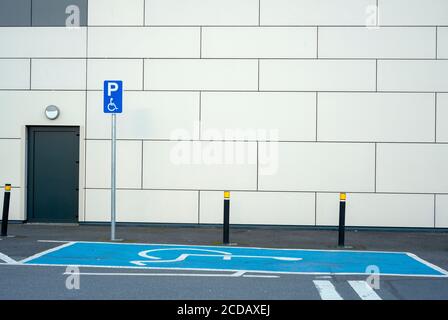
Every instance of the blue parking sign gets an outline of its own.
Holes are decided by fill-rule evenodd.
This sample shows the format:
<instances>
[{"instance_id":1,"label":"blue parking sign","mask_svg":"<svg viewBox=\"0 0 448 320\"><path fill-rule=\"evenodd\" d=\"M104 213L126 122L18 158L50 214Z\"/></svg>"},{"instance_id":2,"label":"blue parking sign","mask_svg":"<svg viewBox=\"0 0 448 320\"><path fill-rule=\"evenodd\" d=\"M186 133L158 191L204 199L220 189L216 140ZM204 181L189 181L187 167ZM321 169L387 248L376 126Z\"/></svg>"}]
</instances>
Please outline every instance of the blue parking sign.
<instances>
[{"instance_id":1,"label":"blue parking sign","mask_svg":"<svg viewBox=\"0 0 448 320\"><path fill-rule=\"evenodd\" d=\"M103 98L104 104L104 113L122 113L122 105L123 85L121 80L105 80L104 83L103 94L104 100Z\"/></svg>"}]
</instances>

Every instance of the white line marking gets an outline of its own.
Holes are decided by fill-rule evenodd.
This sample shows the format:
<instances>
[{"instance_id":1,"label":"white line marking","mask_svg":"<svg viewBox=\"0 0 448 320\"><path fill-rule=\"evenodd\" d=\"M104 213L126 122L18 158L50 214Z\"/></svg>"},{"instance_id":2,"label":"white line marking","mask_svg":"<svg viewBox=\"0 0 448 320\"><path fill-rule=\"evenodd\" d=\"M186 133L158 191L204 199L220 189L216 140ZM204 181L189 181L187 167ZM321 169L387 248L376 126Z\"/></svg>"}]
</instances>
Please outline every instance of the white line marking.
<instances>
[{"instance_id":1,"label":"white line marking","mask_svg":"<svg viewBox=\"0 0 448 320\"><path fill-rule=\"evenodd\" d=\"M333 276L331 275L348 276L365 276L369 274L365 273L353 273L355 272L347 273L316 272L296 272L278 271L256 270L248 270L226 269L195 268L184 268L162 267L150 267L128 266L95 265L77 264L49 264L35 263L23 264L20 262L18 262L17 266L56 267L62 267L73 266L87 268L95 268L118 269L128 269L151 270L158 270L201 271L221 271L225 272L232 271L241 271L253 273L270 274L302 275L314 275L319 276L326 275ZM381 274L382 277L386 276L395 277L411 277L434 278L447 278L447 275L433 275L411 274ZM0 264L0 266L6 265L8 264Z\"/></svg>"},{"instance_id":2,"label":"white line marking","mask_svg":"<svg viewBox=\"0 0 448 320\"><path fill-rule=\"evenodd\" d=\"M2 260L7 264L17 264L18 262L10 257L2 253L0 253L0 260Z\"/></svg>"},{"instance_id":3,"label":"white line marking","mask_svg":"<svg viewBox=\"0 0 448 320\"><path fill-rule=\"evenodd\" d=\"M382 300L381 298L366 281L348 281L348 282L355 292L359 295L362 300Z\"/></svg>"},{"instance_id":4,"label":"white line marking","mask_svg":"<svg viewBox=\"0 0 448 320\"><path fill-rule=\"evenodd\" d=\"M47 254L50 253L54 252L72 245L76 243L74 242L69 242L64 244L63 244L54 248L49 249L36 254L19 261L19 263L25 263L38 258Z\"/></svg>"},{"instance_id":5,"label":"white line marking","mask_svg":"<svg viewBox=\"0 0 448 320\"><path fill-rule=\"evenodd\" d=\"M153 276L157 277L159 276L164 277L162 276L185 277L239 277L243 276L243 277L266 278L279 278L279 276L261 275L244 275L244 272L237 272L229 274L207 274L201 273L203 274L197 273L90 273L86 272L76 273L64 272L63 275L67 275L90 276Z\"/></svg>"},{"instance_id":6,"label":"white line marking","mask_svg":"<svg viewBox=\"0 0 448 320\"><path fill-rule=\"evenodd\" d=\"M322 280L313 280L313 282L320 295L323 301L324 300L343 300L343 299L336 290L334 286L330 281Z\"/></svg>"},{"instance_id":7,"label":"white line marking","mask_svg":"<svg viewBox=\"0 0 448 320\"><path fill-rule=\"evenodd\" d=\"M229 249L229 246L202 245L185 245L175 244L153 243L133 243L125 242L115 243L117 242L86 241L70 240L72 241L44 240L37 240L43 242L66 242L85 243L100 244L123 245L146 245L157 246L173 246L182 247L182 246L195 247L223 248ZM249 249L264 250L276 250L299 251L309 251L332 252L348 252L371 253L380 253L403 254L408 254L405 252L382 251L352 250L342 250L316 249L284 248L276 248L254 247L249 247L231 246L231 248Z\"/></svg>"},{"instance_id":8,"label":"white line marking","mask_svg":"<svg viewBox=\"0 0 448 320\"><path fill-rule=\"evenodd\" d=\"M284 261L301 261L303 258L291 257L265 256L245 255L236 255L229 252L206 249L201 249L185 247L181 247L177 248L169 248L153 249L149 250L141 251L138 255L149 260L130 261L130 263L140 266L144 266L148 263L165 263L178 262L186 260L189 256L200 257L214 257L221 258L224 260L230 260L233 258L243 258L266 259L270 259ZM197 254L186 253L180 254L177 258L164 260L160 257L149 255L150 253L161 252L170 251L187 251L204 252L208 252L208 254Z\"/></svg>"},{"instance_id":9,"label":"white line marking","mask_svg":"<svg viewBox=\"0 0 448 320\"><path fill-rule=\"evenodd\" d=\"M275 275L243 275L243 277L252 278L279 278L279 276Z\"/></svg>"},{"instance_id":10,"label":"white line marking","mask_svg":"<svg viewBox=\"0 0 448 320\"><path fill-rule=\"evenodd\" d=\"M408 256L431 268L445 275L446 276L448 276L448 271L445 270L423 259L412 253L406 253Z\"/></svg>"},{"instance_id":11,"label":"white line marking","mask_svg":"<svg viewBox=\"0 0 448 320\"><path fill-rule=\"evenodd\" d=\"M98 268L134 269L139 269L174 270L207 271L242 271L240 270L197 268L148 267L138 266L111 266L107 265L57 264L34 264L25 264L29 266L45 266L66 267L70 265L72 266ZM405 254L444 274L438 275L412 274L379 273L380 276L401 277L441 278L448 278L448 272L422 259L411 253L404 252L358 251L354 252L379 253L390 253ZM298 272L276 271L254 270L245 270L245 272L271 274L307 275L327 276L338 275L365 275L368 273L362 272L343 272L339 273L323 272ZM133 245L147 245L176 246L180 247L182 245L164 244L125 243L96 242L88 241L71 241L61 246L42 252L41 253L18 262L17 266L50 252L58 250L76 243L110 244ZM303 249L273 249L275 250L312 251L319 251L342 252L347 250L325 250ZM204 247L227 248L229 247L218 246L190 245L190 247ZM49 240L37 240L43 242L65 242L67 241ZM232 247L235 248L247 248L252 249L251 247ZM271 249L273 248L253 248L254 249Z\"/></svg>"},{"instance_id":12,"label":"white line marking","mask_svg":"<svg viewBox=\"0 0 448 320\"><path fill-rule=\"evenodd\" d=\"M50 243L64 243L75 242L77 241L72 241L56 240L37 240L37 242Z\"/></svg>"}]
</instances>

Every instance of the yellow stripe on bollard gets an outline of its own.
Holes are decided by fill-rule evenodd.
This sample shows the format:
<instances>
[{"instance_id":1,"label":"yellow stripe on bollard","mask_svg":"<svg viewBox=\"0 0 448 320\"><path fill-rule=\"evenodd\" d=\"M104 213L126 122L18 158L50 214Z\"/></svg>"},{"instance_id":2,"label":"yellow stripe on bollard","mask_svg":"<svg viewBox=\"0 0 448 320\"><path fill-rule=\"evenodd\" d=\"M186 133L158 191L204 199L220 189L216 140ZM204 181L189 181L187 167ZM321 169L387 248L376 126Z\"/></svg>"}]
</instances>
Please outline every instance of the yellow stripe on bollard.
<instances>
[{"instance_id":1,"label":"yellow stripe on bollard","mask_svg":"<svg viewBox=\"0 0 448 320\"><path fill-rule=\"evenodd\" d=\"M229 199L230 197L230 191L224 191L224 197L225 199Z\"/></svg>"},{"instance_id":2,"label":"yellow stripe on bollard","mask_svg":"<svg viewBox=\"0 0 448 320\"><path fill-rule=\"evenodd\" d=\"M340 193L340 201L346 201L346 193Z\"/></svg>"},{"instance_id":3,"label":"yellow stripe on bollard","mask_svg":"<svg viewBox=\"0 0 448 320\"><path fill-rule=\"evenodd\" d=\"M5 191L10 192L11 190L11 185L5 185Z\"/></svg>"}]
</instances>

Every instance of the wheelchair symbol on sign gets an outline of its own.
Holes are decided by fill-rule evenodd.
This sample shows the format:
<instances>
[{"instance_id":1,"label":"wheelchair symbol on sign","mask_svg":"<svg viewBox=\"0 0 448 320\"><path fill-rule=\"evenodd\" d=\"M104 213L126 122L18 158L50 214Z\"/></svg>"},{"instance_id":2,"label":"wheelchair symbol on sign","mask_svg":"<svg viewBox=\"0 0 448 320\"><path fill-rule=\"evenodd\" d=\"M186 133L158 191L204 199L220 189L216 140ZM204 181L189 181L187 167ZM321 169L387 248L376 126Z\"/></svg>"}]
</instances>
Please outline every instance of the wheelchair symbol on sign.
<instances>
[{"instance_id":1,"label":"wheelchair symbol on sign","mask_svg":"<svg viewBox=\"0 0 448 320\"><path fill-rule=\"evenodd\" d=\"M148 264L181 262L190 257L213 257L228 261L234 258L257 259L269 259L273 260L295 262L303 260L302 258L290 257L268 256L242 255L234 255L228 252L215 250L185 248L171 248L167 249L155 249L142 251L137 255L148 260L142 260L130 261L130 263L140 266L144 266ZM168 257L172 256L172 258L164 258L160 256L166 256L168 251ZM178 255L172 254L177 252L179 253Z\"/></svg>"},{"instance_id":2,"label":"wheelchair symbol on sign","mask_svg":"<svg viewBox=\"0 0 448 320\"><path fill-rule=\"evenodd\" d=\"M108 111L113 112L117 110L118 108L114 102L113 103L113 98L110 98L110 100L107 106Z\"/></svg>"}]
</instances>

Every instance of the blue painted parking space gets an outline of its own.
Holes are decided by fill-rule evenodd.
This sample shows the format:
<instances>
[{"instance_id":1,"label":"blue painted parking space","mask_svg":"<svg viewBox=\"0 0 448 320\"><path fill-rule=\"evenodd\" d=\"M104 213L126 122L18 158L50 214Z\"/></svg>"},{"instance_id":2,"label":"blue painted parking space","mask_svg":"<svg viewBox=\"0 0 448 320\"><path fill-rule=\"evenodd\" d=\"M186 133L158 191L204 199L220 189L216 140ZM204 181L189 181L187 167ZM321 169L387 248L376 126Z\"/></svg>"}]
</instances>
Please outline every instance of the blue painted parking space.
<instances>
[{"instance_id":1,"label":"blue painted parking space","mask_svg":"<svg viewBox=\"0 0 448 320\"><path fill-rule=\"evenodd\" d=\"M22 263L32 265L66 265L133 268L229 271L238 271L276 273L319 274L371 274L372 266L382 275L413 276L448 276L446 271L409 253L392 252L340 251L254 248L244 247L191 246L179 245L139 244L83 242L71 242L26 259Z\"/></svg>"}]
</instances>

